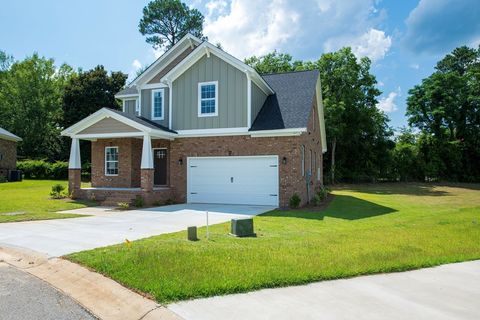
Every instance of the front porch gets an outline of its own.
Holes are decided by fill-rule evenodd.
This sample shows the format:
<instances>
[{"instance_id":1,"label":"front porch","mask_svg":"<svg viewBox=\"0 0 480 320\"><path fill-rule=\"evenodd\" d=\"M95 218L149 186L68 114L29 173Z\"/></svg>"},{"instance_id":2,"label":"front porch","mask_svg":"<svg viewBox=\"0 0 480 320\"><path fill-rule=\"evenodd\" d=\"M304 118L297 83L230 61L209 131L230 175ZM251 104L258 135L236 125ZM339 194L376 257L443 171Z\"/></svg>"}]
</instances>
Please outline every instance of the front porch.
<instances>
[{"instance_id":1,"label":"front porch","mask_svg":"<svg viewBox=\"0 0 480 320\"><path fill-rule=\"evenodd\" d=\"M120 202L132 203L135 198L140 196L145 204L162 204L175 197L169 180L170 164L170 143L173 133L161 129L150 123L129 122L123 115L118 120L114 112L107 110L94 121L88 121L86 125L78 128L68 128L69 132L63 132L72 138L69 163L69 192L73 198L88 199L94 199L104 205L116 205ZM91 188L81 188L81 178L80 140L91 140Z\"/></svg>"}]
</instances>

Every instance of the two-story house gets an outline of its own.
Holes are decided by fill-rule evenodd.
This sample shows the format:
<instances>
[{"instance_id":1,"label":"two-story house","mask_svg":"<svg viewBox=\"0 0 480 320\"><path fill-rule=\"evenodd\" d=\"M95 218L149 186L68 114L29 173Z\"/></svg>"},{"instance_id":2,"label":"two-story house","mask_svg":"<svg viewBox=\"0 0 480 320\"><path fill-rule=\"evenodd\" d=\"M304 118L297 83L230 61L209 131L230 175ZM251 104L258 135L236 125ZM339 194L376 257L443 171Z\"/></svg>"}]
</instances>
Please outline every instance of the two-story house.
<instances>
[{"instance_id":1,"label":"two-story house","mask_svg":"<svg viewBox=\"0 0 480 320\"><path fill-rule=\"evenodd\" d=\"M304 204L313 194L313 190L322 184L322 155L326 150L325 130L319 72L309 71L262 75L238 59L209 43L187 34L152 64L127 87L115 96L123 102L122 112L104 108L63 131L62 135L72 137L69 167L69 188L73 196L79 198L93 197L107 204L131 200L140 194L148 204L173 199L178 202L266 205L285 207L294 193L298 194ZM80 188L80 156L79 143L80 139L92 141L92 188Z\"/></svg>"}]
</instances>

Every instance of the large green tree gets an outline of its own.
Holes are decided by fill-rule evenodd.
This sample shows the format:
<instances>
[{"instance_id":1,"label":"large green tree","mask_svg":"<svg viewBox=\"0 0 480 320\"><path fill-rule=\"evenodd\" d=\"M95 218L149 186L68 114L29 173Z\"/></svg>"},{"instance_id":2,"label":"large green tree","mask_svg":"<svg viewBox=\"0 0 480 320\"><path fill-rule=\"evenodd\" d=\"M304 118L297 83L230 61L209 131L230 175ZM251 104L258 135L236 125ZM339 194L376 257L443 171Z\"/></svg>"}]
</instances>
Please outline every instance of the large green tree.
<instances>
[{"instance_id":1,"label":"large green tree","mask_svg":"<svg viewBox=\"0 0 480 320\"><path fill-rule=\"evenodd\" d=\"M71 72L71 68L65 65L57 69L54 64L53 59L47 59L36 54L22 61L11 64L8 69L3 71L0 77L0 126L14 133L24 139L19 144L19 155L31 158L45 158L51 160L56 160L58 155L61 151L61 140L60 135L62 116L61 102L64 82Z\"/></svg>"},{"instance_id":2,"label":"large green tree","mask_svg":"<svg viewBox=\"0 0 480 320\"><path fill-rule=\"evenodd\" d=\"M456 49L437 63L435 72L409 91L406 114L410 125L422 131L422 137L419 141L420 155L425 163L425 174L427 179L442 179L471 181L480 179L480 116L480 47L476 49L463 46Z\"/></svg>"},{"instance_id":3,"label":"large green tree","mask_svg":"<svg viewBox=\"0 0 480 320\"><path fill-rule=\"evenodd\" d=\"M200 38L203 38L203 26L204 18L200 11L194 8L190 8L179 0L152 0L143 10L143 16L139 23L139 30L142 35L147 35L146 42L150 44L155 48L162 48L169 49L184 36L189 33Z\"/></svg>"},{"instance_id":4,"label":"large green tree","mask_svg":"<svg viewBox=\"0 0 480 320\"><path fill-rule=\"evenodd\" d=\"M370 72L371 61L367 58L357 59L350 48L343 48L336 52L323 54L317 61L293 61L292 57L288 54L279 53L275 51L261 57L252 57L244 60L261 73L269 73L316 69L320 70L324 106L328 149L327 162L329 166L330 180L333 182L339 179L352 181L373 180L385 174L388 168L390 151L394 145L391 139L392 132L388 125L388 117L376 107L377 99L381 92L376 88L376 79Z\"/></svg>"},{"instance_id":5,"label":"large green tree","mask_svg":"<svg viewBox=\"0 0 480 320\"><path fill-rule=\"evenodd\" d=\"M70 78L65 85L64 93L62 98L63 106L63 127L68 127L104 107L120 110L121 106L114 96L118 92L124 87L127 76L121 72L114 72L108 73L103 66L98 66L86 72L81 71L76 75Z\"/></svg>"}]
</instances>

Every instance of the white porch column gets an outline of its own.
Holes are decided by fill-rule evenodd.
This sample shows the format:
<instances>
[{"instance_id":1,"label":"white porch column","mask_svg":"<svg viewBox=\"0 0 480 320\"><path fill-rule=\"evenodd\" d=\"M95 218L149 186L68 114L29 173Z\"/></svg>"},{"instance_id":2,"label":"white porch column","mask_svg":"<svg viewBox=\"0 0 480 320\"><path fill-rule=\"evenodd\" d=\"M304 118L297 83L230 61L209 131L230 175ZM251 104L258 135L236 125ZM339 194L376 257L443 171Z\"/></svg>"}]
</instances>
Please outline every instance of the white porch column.
<instances>
[{"instance_id":1,"label":"white porch column","mask_svg":"<svg viewBox=\"0 0 480 320\"><path fill-rule=\"evenodd\" d=\"M141 159L141 169L152 169L154 168L153 163L153 156L152 152L151 139L150 135L146 134L145 134L143 138L142 158Z\"/></svg>"},{"instance_id":2,"label":"white porch column","mask_svg":"<svg viewBox=\"0 0 480 320\"><path fill-rule=\"evenodd\" d=\"M69 169L81 169L81 163L80 152L79 139L77 138L72 138L70 153L69 162Z\"/></svg>"}]
</instances>

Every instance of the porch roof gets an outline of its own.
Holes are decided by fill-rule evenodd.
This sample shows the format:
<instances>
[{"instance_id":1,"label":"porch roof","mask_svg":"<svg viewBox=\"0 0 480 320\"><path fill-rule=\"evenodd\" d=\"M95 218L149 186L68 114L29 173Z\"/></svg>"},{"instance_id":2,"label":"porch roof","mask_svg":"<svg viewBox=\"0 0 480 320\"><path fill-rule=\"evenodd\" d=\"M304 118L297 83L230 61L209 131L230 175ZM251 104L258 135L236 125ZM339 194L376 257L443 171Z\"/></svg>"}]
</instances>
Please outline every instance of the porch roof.
<instances>
[{"instance_id":1,"label":"porch roof","mask_svg":"<svg viewBox=\"0 0 480 320\"><path fill-rule=\"evenodd\" d=\"M107 108L103 108L61 132L62 135L80 139L120 138L123 137L139 137L147 135L153 138L162 138L171 140L177 136L176 132L168 128L147 119L128 114L123 112ZM90 132L86 133L85 130L93 126L104 119L112 119L131 129L126 132L123 130L116 130L113 128L106 132Z\"/></svg>"}]
</instances>

